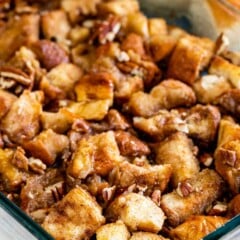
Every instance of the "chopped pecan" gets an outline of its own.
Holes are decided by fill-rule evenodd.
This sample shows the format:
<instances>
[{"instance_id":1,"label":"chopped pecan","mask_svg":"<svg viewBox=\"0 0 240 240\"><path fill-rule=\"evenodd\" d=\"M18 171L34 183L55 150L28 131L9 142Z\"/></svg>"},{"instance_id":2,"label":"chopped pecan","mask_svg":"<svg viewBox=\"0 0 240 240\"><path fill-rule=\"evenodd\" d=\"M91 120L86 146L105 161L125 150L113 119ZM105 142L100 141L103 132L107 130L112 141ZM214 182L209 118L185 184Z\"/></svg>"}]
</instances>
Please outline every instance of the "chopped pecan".
<instances>
[{"instance_id":1,"label":"chopped pecan","mask_svg":"<svg viewBox=\"0 0 240 240\"><path fill-rule=\"evenodd\" d=\"M161 191L159 190L154 190L151 196L151 198L153 201L154 202L158 205L156 206L160 206L161 200Z\"/></svg>"},{"instance_id":2,"label":"chopped pecan","mask_svg":"<svg viewBox=\"0 0 240 240\"><path fill-rule=\"evenodd\" d=\"M225 214L227 211L228 207L226 203L222 202L218 202L210 209L211 210L207 212L209 216L210 215L215 216L225 215Z\"/></svg>"},{"instance_id":3,"label":"chopped pecan","mask_svg":"<svg viewBox=\"0 0 240 240\"><path fill-rule=\"evenodd\" d=\"M134 157L138 156L147 155L150 153L150 150L148 146L143 142L139 139L133 135L129 133L124 131L119 130L115 132L115 136L120 152L123 156L130 156Z\"/></svg>"},{"instance_id":4,"label":"chopped pecan","mask_svg":"<svg viewBox=\"0 0 240 240\"><path fill-rule=\"evenodd\" d=\"M178 183L178 185L176 191L177 192L179 196L183 197L187 197L188 195L194 191L192 186L191 183L186 180L187 181L185 181Z\"/></svg>"},{"instance_id":5,"label":"chopped pecan","mask_svg":"<svg viewBox=\"0 0 240 240\"><path fill-rule=\"evenodd\" d=\"M23 148L18 146L15 152L14 153L12 160L12 164L18 168L22 170L27 171L28 169L28 159L25 155L25 152Z\"/></svg>"},{"instance_id":6,"label":"chopped pecan","mask_svg":"<svg viewBox=\"0 0 240 240\"><path fill-rule=\"evenodd\" d=\"M69 58L65 50L56 43L52 42L48 40L40 40L32 44L32 49L35 53L43 66L44 67L48 70L50 70L55 67L61 63L67 63L69 62Z\"/></svg>"},{"instance_id":7,"label":"chopped pecan","mask_svg":"<svg viewBox=\"0 0 240 240\"><path fill-rule=\"evenodd\" d=\"M201 155L199 159L202 164L207 167L210 167L212 165L213 161L213 158L209 153L205 153Z\"/></svg>"},{"instance_id":8,"label":"chopped pecan","mask_svg":"<svg viewBox=\"0 0 240 240\"><path fill-rule=\"evenodd\" d=\"M45 164L39 159L32 157L31 156L28 160L28 165L31 170L35 172L40 174L44 174L45 171L47 167L46 164Z\"/></svg>"},{"instance_id":9,"label":"chopped pecan","mask_svg":"<svg viewBox=\"0 0 240 240\"><path fill-rule=\"evenodd\" d=\"M107 202L111 200L113 198L116 188L116 186L111 186L113 187L108 187L103 189L102 192L103 199Z\"/></svg>"},{"instance_id":10,"label":"chopped pecan","mask_svg":"<svg viewBox=\"0 0 240 240\"><path fill-rule=\"evenodd\" d=\"M29 88L31 87L33 83L33 79L32 79L25 73L21 70L20 69L8 66L2 66L4 67L0 67L0 80L1 88L7 90L13 88L11 87L16 87L16 85L20 84L24 86Z\"/></svg>"},{"instance_id":11,"label":"chopped pecan","mask_svg":"<svg viewBox=\"0 0 240 240\"><path fill-rule=\"evenodd\" d=\"M228 37L223 33L222 32L218 38L217 38L216 42L215 51L216 55L220 55L224 52L226 51L229 46L230 43Z\"/></svg>"},{"instance_id":12,"label":"chopped pecan","mask_svg":"<svg viewBox=\"0 0 240 240\"><path fill-rule=\"evenodd\" d=\"M130 126L130 125L126 118L119 112L115 109L110 109L107 116L107 119L111 129L120 130L125 130L129 128Z\"/></svg>"},{"instance_id":13,"label":"chopped pecan","mask_svg":"<svg viewBox=\"0 0 240 240\"><path fill-rule=\"evenodd\" d=\"M116 36L119 31L121 27L120 21L119 20L116 16L110 15L105 21L101 21L96 23L95 29L93 30L94 34L92 36L90 40L91 44L96 38L98 40L100 44L105 44L108 42L112 42Z\"/></svg>"}]
</instances>

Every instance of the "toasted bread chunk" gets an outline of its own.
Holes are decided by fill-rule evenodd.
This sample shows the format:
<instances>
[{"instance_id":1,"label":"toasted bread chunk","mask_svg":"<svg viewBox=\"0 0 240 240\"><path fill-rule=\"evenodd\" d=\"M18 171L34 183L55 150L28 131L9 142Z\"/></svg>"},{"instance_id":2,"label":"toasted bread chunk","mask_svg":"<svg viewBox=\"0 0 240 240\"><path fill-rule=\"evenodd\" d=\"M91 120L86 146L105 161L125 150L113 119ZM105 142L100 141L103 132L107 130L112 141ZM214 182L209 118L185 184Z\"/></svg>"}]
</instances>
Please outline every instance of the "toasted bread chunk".
<instances>
[{"instance_id":1,"label":"toasted bread chunk","mask_svg":"<svg viewBox=\"0 0 240 240\"><path fill-rule=\"evenodd\" d=\"M176 133L171 135L159 144L157 151L156 162L160 164L169 164L173 167L172 181L173 187L177 187L179 182L183 181L196 175L199 171L199 164L197 159L194 154L193 150L194 146L192 140L188 138L185 134L181 132Z\"/></svg>"},{"instance_id":2,"label":"toasted bread chunk","mask_svg":"<svg viewBox=\"0 0 240 240\"><path fill-rule=\"evenodd\" d=\"M77 23L80 19L81 21L82 16L87 15L96 15L97 11L97 5L102 1L98 0L90 0L92 1L84 0L65 0L61 1L61 6L63 10L67 13L69 18L72 23Z\"/></svg>"},{"instance_id":3,"label":"toasted bread chunk","mask_svg":"<svg viewBox=\"0 0 240 240\"><path fill-rule=\"evenodd\" d=\"M149 18L148 21L149 32L151 39L153 36L160 35L167 35L168 33L168 27L165 19L161 18Z\"/></svg>"},{"instance_id":4,"label":"toasted bread chunk","mask_svg":"<svg viewBox=\"0 0 240 240\"><path fill-rule=\"evenodd\" d=\"M39 131L39 123L40 115L42 108L41 103L43 99L43 92L39 91L32 92L25 90L21 96L14 102L9 111L4 117L1 122L1 128L9 137L13 141L20 143L24 141L32 139Z\"/></svg>"},{"instance_id":5,"label":"toasted bread chunk","mask_svg":"<svg viewBox=\"0 0 240 240\"><path fill-rule=\"evenodd\" d=\"M192 217L182 224L175 228L170 231L170 235L173 239L186 240L193 240L191 239L200 240L204 238L204 237L218 228L225 224L228 219L223 217L217 216L194 216Z\"/></svg>"},{"instance_id":6,"label":"toasted bread chunk","mask_svg":"<svg viewBox=\"0 0 240 240\"><path fill-rule=\"evenodd\" d=\"M207 39L187 36L180 39L172 55L170 60L167 74L169 78L174 78L182 81L192 85L196 80L199 76L199 73L202 68L207 66L213 54L214 44L211 40Z\"/></svg>"},{"instance_id":7,"label":"toasted bread chunk","mask_svg":"<svg viewBox=\"0 0 240 240\"><path fill-rule=\"evenodd\" d=\"M81 188L74 188L51 210L49 214L45 219L42 226L47 231L57 240L65 240L70 239L74 240L90 238L99 227L105 222L105 218L103 217L101 207L97 203L93 197L85 190Z\"/></svg>"},{"instance_id":8,"label":"toasted bread chunk","mask_svg":"<svg viewBox=\"0 0 240 240\"><path fill-rule=\"evenodd\" d=\"M39 36L39 15L35 14L24 14L15 18L11 18L8 22L5 28L1 31L0 38L0 50L1 48L0 57L0 62L5 62L11 58L14 54L21 46L26 45L38 40Z\"/></svg>"},{"instance_id":9,"label":"toasted bread chunk","mask_svg":"<svg viewBox=\"0 0 240 240\"><path fill-rule=\"evenodd\" d=\"M54 68L43 77L40 84L40 89L42 89L48 98L53 99L63 99L67 97L72 98L74 97L73 92L74 87L76 82L82 77L82 71L80 68L73 64L67 63L62 63L60 64Z\"/></svg>"},{"instance_id":10,"label":"toasted bread chunk","mask_svg":"<svg viewBox=\"0 0 240 240\"><path fill-rule=\"evenodd\" d=\"M61 42L65 41L70 30L70 25L68 21L66 12L65 12L62 10L54 10L52 11L44 12L42 16L41 17L41 24L43 33L45 38L51 40L53 37L57 42Z\"/></svg>"},{"instance_id":11,"label":"toasted bread chunk","mask_svg":"<svg viewBox=\"0 0 240 240\"><path fill-rule=\"evenodd\" d=\"M137 0L118 0L112 1L113 0L106 2L102 2L98 5L98 9L101 15L102 14L113 14L119 16L124 16L129 14L130 13L134 12L138 12L140 8Z\"/></svg>"},{"instance_id":12,"label":"toasted bread chunk","mask_svg":"<svg viewBox=\"0 0 240 240\"><path fill-rule=\"evenodd\" d=\"M221 96L220 95L216 101L226 112L233 114L234 117L239 118L240 118L240 111L239 107L240 101L240 89L231 89L227 91L225 91Z\"/></svg>"},{"instance_id":13,"label":"toasted bread chunk","mask_svg":"<svg viewBox=\"0 0 240 240\"><path fill-rule=\"evenodd\" d=\"M140 56L142 56L146 55L146 52L144 48L144 42L142 37L135 33L131 33L127 35L127 36L123 41L121 45L121 49L126 52L130 51L130 50L135 52L136 53Z\"/></svg>"},{"instance_id":14,"label":"toasted bread chunk","mask_svg":"<svg viewBox=\"0 0 240 240\"><path fill-rule=\"evenodd\" d=\"M230 202L228 206L228 216L232 217L231 218L239 214L240 214L240 194L237 194Z\"/></svg>"},{"instance_id":15,"label":"toasted bread chunk","mask_svg":"<svg viewBox=\"0 0 240 240\"><path fill-rule=\"evenodd\" d=\"M89 137L88 139L83 139L79 141L77 149L73 155L69 168L69 172L73 177L80 178L85 178L86 176L94 171L96 173L104 176L108 174L113 168L117 164L122 161L118 147L115 139L113 131L108 131L108 132Z\"/></svg>"},{"instance_id":16,"label":"toasted bread chunk","mask_svg":"<svg viewBox=\"0 0 240 240\"><path fill-rule=\"evenodd\" d=\"M58 113L57 111L56 113L43 111L40 118L42 126L44 130L51 129L55 132L61 134L66 132L71 126L71 125L74 121L74 117L63 109L59 109Z\"/></svg>"},{"instance_id":17,"label":"toasted bread chunk","mask_svg":"<svg viewBox=\"0 0 240 240\"><path fill-rule=\"evenodd\" d=\"M123 194L116 198L110 205L107 210L106 214L106 218L112 221L117 219L121 219L131 231L141 230L156 233L160 231L164 222L165 217L161 209L150 199L139 194L133 193L126 193L128 194Z\"/></svg>"},{"instance_id":18,"label":"toasted bread chunk","mask_svg":"<svg viewBox=\"0 0 240 240\"><path fill-rule=\"evenodd\" d=\"M0 90L0 118L2 118L10 109L12 105L17 99L17 97L15 95L1 89Z\"/></svg>"},{"instance_id":19,"label":"toasted bread chunk","mask_svg":"<svg viewBox=\"0 0 240 240\"><path fill-rule=\"evenodd\" d=\"M163 236L147 232L136 232L131 236L130 240L168 240L168 238L163 237Z\"/></svg>"},{"instance_id":20,"label":"toasted bread chunk","mask_svg":"<svg viewBox=\"0 0 240 240\"><path fill-rule=\"evenodd\" d=\"M127 240L130 238L130 234L125 224L121 221L117 221L116 223L110 223L102 226L97 230L96 235L96 239L99 240Z\"/></svg>"},{"instance_id":21,"label":"toasted bread chunk","mask_svg":"<svg viewBox=\"0 0 240 240\"><path fill-rule=\"evenodd\" d=\"M159 110L158 114L150 118L136 117L133 118L133 123L134 127L147 134L153 138L155 140L161 141L166 137L178 131L188 133L188 128L186 122L178 111L174 110L169 111L165 110Z\"/></svg>"},{"instance_id":22,"label":"toasted bread chunk","mask_svg":"<svg viewBox=\"0 0 240 240\"><path fill-rule=\"evenodd\" d=\"M232 192L236 194L240 192L240 184L239 180L240 174L239 167L240 169L240 127L239 125L226 120L221 120L218 139L218 145L215 151L214 155L215 161L215 165L216 169L219 173L229 185Z\"/></svg>"},{"instance_id":23,"label":"toasted bread chunk","mask_svg":"<svg viewBox=\"0 0 240 240\"><path fill-rule=\"evenodd\" d=\"M77 98L77 101L96 100L106 100L113 101L113 80L112 75L105 72L101 72L103 73L94 73L87 75L83 76L76 84L75 86L75 90Z\"/></svg>"},{"instance_id":24,"label":"toasted bread chunk","mask_svg":"<svg viewBox=\"0 0 240 240\"><path fill-rule=\"evenodd\" d=\"M136 187L140 186L142 187L146 187L146 191L150 194L156 189L160 190L161 192L165 190L170 179L172 172L172 168L170 164L157 165L151 166L138 166L134 164L124 161L112 170L110 177L110 181L112 185L116 185L120 189L126 189L136 183Z\"/></svg>"},{"instance_id":25,"label":"toasted bread chunk","mask_svg":"<svg viewBox=\"0 0 240 240\"><path fill-rule=\"evenodd\" d=\"M223 77L220 77L216 75L207 75L202 77L194 83L193 87L197 97L198 101L205 104L215 103L217 98L225 92L231 89L231 86L227 79Z\"/></svg>"},{"instance_id":26,"label":"toasted bread chunk","mask_svg":"<svg viewBox=\"0 0 240 240\"><path fill-rule=\"evenodd\" d=\"M112 105L112 100L106 99L108 100L94 100L88 101L74 102L70 102L66 108L63 108L63 109L74 117L77 118L82 118L86 120L102 120L107 114L109 109Z\"/></svg>"},{"instance_id":27,"label":"toasted bread chunk","mask_svg":"<svg viewBox=\"0 0 240 240\"><path fill-rule=\"evenodd\" d=\"M164 108L169 109L177 107L184 106L188 107L194 104L196 100L195 94L191 88L185 84L179 81L170 79L171 80L166 80L157 85L151 90L150 94L142 92L138 92L133 94L129 101L128 105L131 112L135 115L139 116L148 117L157 114L159 110Z\"/></svg>"},{"instance_id":28,"label":"toasted bread chunk","mask_svg":"<svg viewBox=\"0 0 240 240\"><path fill-rule=\"evenodd\" d=\"M229 80L230 82L234 87L239 89L240 87L240 82L239 77L240 71L240 67L233 64L222 58L218 56L215 56L211 62L211 65L209 69L209 73L211 74L215 74L219 76L221 76Z\"/></svg>"},{"instance_id":29,"label":"toasted bread chunk","mask_svg":"<svg viewBox=\"0 0 240 240\"><path fill-rule=\"evenodd\" d=\"M3 182L5 186L8 191L16 191L23 181L24 181L25 177L23 172L11 163L14 156L14 150L12 149L0 149L0 169L1 179Z\"/></svg>"},{"instance_id":30,"label":"toasted bread chunk","mask_svg":"<svg viewBox=\"0 0 240 240\"><path fill-rule=\"evenodd\" d=\"M151 37L150 43L150 47L151 51L154 61L156 61L157 62L162 60L171 54L175 47L177 43L175 39L173 37L166 35L154 35L156 36Z\"/></svg>"},{"instance_id":31,"label":"toasted bread chunk","mask_svg":"<svg viewBox=\"0 0 240 240\"><path fill-rule=\"evenodd\" d=\"M69 146L69 141L67 136L55 133L53 130L49 129L44 131L43 131L32 140L25 143L24 144L24 148L30 152L33 157L41 159L42 161L48 165L52 165L55 161L58 154L62 153L65 148L66 150Z\"/></svg>"},{"instance_id":32,"label":"toasted bread chunk","mask_svg":"<svg viewBox=\"0 0 240 240\"><path fill-rule=\"evenodd\" d=\"M177 189L170 193L168 193L162 196L161 207L165 213L167 217L168 221L172 226L176 226L182 223L192 215L202 214L207 207L211 205L213 201L220 197L223 192L223 182L220 176L213 170L208 169L204 169L190 179L184 182L180 183Z\"/></svg>"},{"instance_id":33,"label":"toasted bread chunk","mask_svg":"<svg viewBox=\"0 0 240 240\"><path fill-rule=\"evenodd\" d=\"M217 107L210 105L206 105L208 106L198 104L190 109L189 114L186 118L186 122L188 129L188 135L193 138L198 140L201 144L206 145L212 143L215 139L220 121L221 117L220 113Z\"/></svg>"}]
</instances>

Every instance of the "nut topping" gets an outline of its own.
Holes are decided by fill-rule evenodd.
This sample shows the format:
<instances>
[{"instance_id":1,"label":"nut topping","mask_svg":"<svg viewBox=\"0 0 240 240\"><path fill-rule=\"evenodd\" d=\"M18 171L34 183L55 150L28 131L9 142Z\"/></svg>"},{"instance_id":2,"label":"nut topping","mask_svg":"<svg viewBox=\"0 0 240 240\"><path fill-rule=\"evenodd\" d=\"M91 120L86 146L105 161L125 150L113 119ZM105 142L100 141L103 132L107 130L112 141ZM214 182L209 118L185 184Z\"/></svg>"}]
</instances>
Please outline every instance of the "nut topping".
<instances>
[{"instance_id":1,"label":"nut topping","mask_svg":"<svg viewBox=\"0 0 240 240\"><path fill-rule=\"evenodd\" d=\"M177 186L176 192L177 192L179 196L183 197L187 197L188 195L194 191L194 190L191 184L186 180L187 181L185 181L178 183L178 188Z\"/></svg>"}]
</instances>

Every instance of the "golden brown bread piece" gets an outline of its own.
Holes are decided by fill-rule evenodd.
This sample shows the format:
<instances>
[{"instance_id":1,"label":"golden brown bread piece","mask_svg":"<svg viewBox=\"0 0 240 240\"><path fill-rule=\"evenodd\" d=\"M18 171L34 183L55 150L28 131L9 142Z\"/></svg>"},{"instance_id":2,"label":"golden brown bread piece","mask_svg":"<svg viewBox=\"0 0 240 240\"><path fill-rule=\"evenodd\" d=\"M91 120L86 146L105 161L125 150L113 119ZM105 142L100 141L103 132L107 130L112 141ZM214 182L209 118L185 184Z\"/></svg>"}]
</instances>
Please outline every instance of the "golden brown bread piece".
<instances>
[{"instance_id":1,"label":"golden brown bread piece","mask_svg":"<svg viewBox=\"0 0 240 240\"><path fill-rule=\"evenodd\" d=\"M47 39L53 39L60 43L66 41L66 39L71 28L71 27L68 21L66 12L65 12L62 10L54 10L52 11L48 11L43 13L41 17L41 25L44 37ZM58 24L55 23L57 22Z\"/></svg>"},{"instance_id":2,"label":"golden brown bread piece","mask_svg":"<svg viewBox=\"0 0 240 240\"><path fill-rule=\"evenodd\" d=\"M239 193L240 189L240 183L239 181L240 173L239 169L240 165L240 128L238 124L231 122L227 120L221 120L218 138L218 145L214 153L215 165L216 169L219 173L229 185L232 192L235 194Z\"/></svg>"},{"instance_id":3,"label":"golden brown bread piece","mask_svg":"<svg viewBox=\"0 0 240 240\"><path fill-rule=\"evenodd\" d=\"M43 99L43 92L39 91L32 92L25 90L23 94L15 101L8 112L4 117L1 122L1 127L2 131L8 135L11 140L18 143L22 143L24 141L32 139L38 132L40 127L39 122L40 116L42 109L41 103Z\"/></svg>"},{"instance_id":4,"label":"golden brown bread piece","mask_svg":"<svg viewBox=\"0 0 240 240\"><path fill-rule=\"evenodd\" d=\"M144 48L144 42L142 38L142 37L137 34L133 33L131 33L127 35L127 36L123 41L121 45L121 49L126 52L130 51L134 51L137 54L142 57L144 57L145 54L146 56L146 52Z\"/></svg>"},{"instance_id":5,"label":"golden brown bread piece","mask_svg":"<svg viewBox=\"0 0 240 240\"><path fill-rule=\"evenodd\" d=\"M63 108L66 113L70 115L74 118L82 118L86 120L95 120L99 121L104 119L108 112L110 107L112 106L112 99L106 99L102 100L94 100L88 101L90 100L78 102L71 101L67 102L67 106Z\"/></svg>"},{"instance_id":6,"label":"golden brown bread piece","mask_svg":"<svg viewBox=\"0 0 240 240\"><path fill-rule=\"evenodd\" d=\"M91 195L87 191L82 188L78 187L71 190L50 212L45 219L42 225L44 229L50 233L56 240L70 239L74 240L90 238L94 233L105 221L105 219L102 214L102 209Z\"/></svg>"},{"instance_id":7,"label":"golden brown bread piece","mask_svg":"<svg viewBox=\"0 0 240 240\"><path fill-rule=\"evenodd\" d=\"M121 221L116 221L118 222L106 224L102 226L97 230L96 235L96 239L99 240L127 240L130 238L130 234L125 224Z\"/></svg>"},{"instance_id":8,"label":"golden brown bread piece","mask_svg":"<svg viewBox=\"0 0 240 240\"><path fill-rule=\"evenodd\" d=\"M232 218L233 217L239 214L240 214L240 194L238 194L229 202L228 209L228 213L227 215Z\"/></svg>"},{"instance_id":9,"label":"golden brown bread piece","mask_svg":"<svg viewBox=\"0 0 240 240\"><path fill-rule=\"evenodd\" d=\"M174 187L177 187L180 182L193 177L199 172L199 163L194 153L194 146L192 140L187 137L185 133L178 132L171 135L163 141L159 143L157 148L156 161L159 164L169 164L172 166L173 172L171 177L171 181Z\"/></svg>"},{"instance_id":10,"label":"golden brown bread piece","mask_svg":"<svg viewBox=\"0 0 240 240\"><path fill-rule=\"evenodd\" d=\"M94 73L87 75L86 75L79 79L79 81L75 84L75 88L74 88L76 95L77 101L96 100L109 100L111 103L113 100L113 87L114 89L112 75L106 72L99 72L98 74Z\"/></svg>"},{"instance_id":11,"label":"golden brown bread piece","mask_svg":"<svg viewBox=\"0 0 240 240\"><path fill-rule=\"evenodd\" d=\"M179 111L175 110L168 111L164 109L163 110L159 110L157 114L155 116L147 118L141 117L134 117L133 119L133 123L134 127L152 137L154 140L161 141L166 137L178 131L186 133L188 133L188 127L182 115Z\"/></svg>"},{"instance_id":12,"label":"golden brown bread piece","mask_svg":"<svg viewBox=\"0 0 240 240\"><path fill-rule=\"evenodd\" d=\"M206 208L212 204L212 202L222 195L223 191L223 181L219 175L213 170L205 169L189 179L180 183L179 184L177 189L170 193L168 193L162 196L161 207L166 215L169 222L171 226L177 226L186 220L193 215L203 214Z\"/></svg>"},{"instance_id":13,"label":"golden brown bread piece","mask_svg":"<svg viewBox=\"0 0 240 240\"><path fill-rule=\"evenodd\" d=\"M164 214L161 209L154 202L148 198L136 193L126 193L128 194L123 194L116 198L109 206L106 213L106 218L111 221L114 221L118 219L121 219L131 231L141 230L156 233L160 231L163 225L165 218Z\"/></svg>"},{"instance_id":14,"label":"golden brown bread piece","mask_svg":"<svg viewBox=\"0 0 240 240\"><path fill-rule=\"evenodd\" d=\"M16 191L19 187L21 183L25 180L24 172L23 172L15 166L13 165L12 160L14 156L14 151L15 150L6 148L7 149L0 149L0 173L3 180L3 182L5 186L8 191Z\"/></svg>"},{"instance_id":15,"label":"golden brown bread piece","mask_svg":"<svg viewBox=\"0 0 240 240\"><path fill-rule=\"evenodd\" d=\"M107 131L109 132L99 134L79 141L77 149L73 155L68 169L69 174L76 178L85 178L89 174L95 172L99 174L104 176L108 174L117 164L123 160L120 154L114 135L113 131Z\"/></svg>"},{"instance_id":16,"label":"golden brown bread piece","mask_svg":"<svg viewBox=\"0 0 240 240\"><path fill-rule=\"evenodd\" d=\"M221 76L229 80L230 82L234 87L239 89L240 87L239 75L240 73L240 67L233 64L229 62L221 57L217 56L215 56L212 61L209 69L209 73L211 74L215 74L219 76Z\"/></svg>"},{"instance_id":17,"label":"golden brown bread piece","mask_svg":"<svg viewBox=\"0 0 240 240\"><path fill-rule=\"evenodd\" d=\"M35 14L24 14L20 16L19 16L8 21L1 32L0 37L0 48L2 49L0 53L0 63L5 62L3 61L8 61L21 46L30 44L31 43L38 40L39 36L39 15Z\"/></svg>"},{"instance_id":18,"label":"golden brown bread piece","mask_svg":"<svg viewBox=\"0 0 240 240\"><path fill-rule=\"evenodd\" d=\"M166 35L156 35L152 37L151 38L150 43L150 47L153 58L156 62L160 61L167 57L171 54L175 47L177 42L176 41L173 37Z\"/></svg>"},{"instance_id":19,"label":"golden brown bread piece","mask_svg":"<svg viewBox=\"0 0 240 240\"><path fill-rule=\"evenodd\" d=\"M118 0L114 1L102 2L98 5L98 9L101 15L102 14L113 14L118 16L122 16L127 15L130 13L139 11L139 4L137 0Z\"/></svg>"},{"instance_id":20,"label":"golden brown bread piece","mask_svg":"<svg viewBox=\"0 0 240 240\"><path fill-rule=\"evenodd\" d=\"M17 99L17 97L15 95L1 89L0 90L0 118L2 118L10 109L12 105Z\"/></svg>"},{"instance_id":21,"label":"golden brown bread piece","mask_svg":"<svg viewBox=\"0 0 240 240\"><path fill-rule=\"evenodd\" d=\"M64 135L55 133L53 130L49 129L43 131L32 140L24 143L24 147L33 157L41 159L44 163L48 165L52 165L55 161L58 155L62 153L63 151L69 147L69 139Z\"/></svg>"},{"instance_id":22,"label":"golden brown bread piece","mask_svg":"<svg viewBox=\"0 0 240 240\"><path fill-rule=\"evenodd\" d=\"M109 176L109 182L113 185L120 189L126 189L129 187L133 188L133 191L139 187L146 188L144 192L150 194L156 189L161 191L161 192L165 190L170 179L172 172L172 168L170 164L157 165L151 166L139 166L130 163L126 161L124 161L113 169Z\"/></svg>"},{"instance_id":23,"label":"golden brown bread piece","mask_svg":"<svg viewBox=\"0 0 240 240\"><path fill-rule=\"evenodd\" d=\"M197 97L198 101L203 104L210 104L215 103L217 98L225 92L232 88L231 87L231 86L227 79L221 76L222 77L220 77L216 75L205 75L207 76L203 76L196 81L194 83L193 87Z\"/></svg>"},{"instance_id":24,"label":"golden brown bread piece","mask_svg":"<svg viewBox=\"0 0 240 240\"><path fill-rule=\"evenodd\" d=\"M173 239L182 240L193 240L191 239L199 240L201 239L218 228L225 224L228 219L223 217L217 216L193 216L186 221L182 224L175 228L170 231L170 235Z\"/></svg>"},{"instance_id":25,"label":"golden brown bread piece","mask_svg":"<svg viewBox=\"0 0 240 240\"><path fill-rule=\"evenodd\" d=\"M172 55L171 56L167 73L168 78L172 78L180 80L191 85L195 82L199 75L200 70L204 67L207 66L213 53L214 47L214 43L207 39L203 39L192 37L187 36L180 39Z\"/></svg>"},{"instance_id":26,"label":"golden brown bread piece","mask_svg":"<svg viewBox=\"0 0 240 240\"><path fill-rule=\"evenodd\" d=\"M69 97L69 98L73 98L74 96L73 92L76 82L80 80L83 74L81 69L80 68L73 64L67 63L62 63L52 69L42 78L40 84L40 88L45 94L48 98L53 99L63 99Z\"/></svg>"},{"instance_id":27,"label":"golden brown bread piece","mask_svg":"<svg viewBox=\"0 0 240 240\"><path fill-rule=\"evenodd\" d=\"M193 138L199 141L202 145L207 145L213 142L215 139L219 125L221 117L220 111L219 111L217 107L210 105L202 105L198 104L191 108L186 119L186 123L188 130L188 135Z\"/></svg>"},{"instance_id":28,"label":"golden brown bread piece","mask_svg":"<svg viewBox=\"0 0 240 240\"><path fill-rule=\"evenodd\" d=\"M142 92L138 92L133 94L130 99L128 105L131 112L133 114L136 116L150 117L158 113L158 111L165 108L169 109L183 106L188 107L194 104L196 100L195 94L191 88L185 84L176 80L170 79L162 82L154 87L149 94Z\"/></svg>"},{"instance_id":29,"label":"golden brown bread piece","mask_svg":"<svg viewBox=\"0 0 240 240\"><path fill-rule=\"evenodd\" d=\"M44 130L51 129L55 132L61 134L66 132L71 126L74 121L74 117L63 109L59 109L59 111L57 112L49 112L43 111L41 114L40 119L42 126Z\"/></svg>"},{"instance_id":30,"label":"golden brown bread piece","mask_svg":"<svg viewBox=\"0 0 240 240\"><path fill-rule=\"evenodd\" d=\"M240 111L239 107L240 99L240 89L231 89L227 91L226 91L220 96L216 99L216 102L227 112L234 115L237 119L238 118L240 117Z\"/></svg>"}]
</instances>

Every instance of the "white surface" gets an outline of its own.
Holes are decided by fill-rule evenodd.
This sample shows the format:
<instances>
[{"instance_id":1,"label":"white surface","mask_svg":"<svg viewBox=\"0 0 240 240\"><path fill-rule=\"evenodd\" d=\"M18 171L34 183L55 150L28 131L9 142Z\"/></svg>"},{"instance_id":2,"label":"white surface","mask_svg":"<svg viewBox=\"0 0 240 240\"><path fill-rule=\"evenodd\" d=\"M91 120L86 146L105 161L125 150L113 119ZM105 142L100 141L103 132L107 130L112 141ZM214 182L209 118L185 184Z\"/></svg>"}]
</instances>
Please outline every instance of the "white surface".
<instances>
[{"instance_id":1,"label":"white surface","mask_svg":"<svg viewBox=\"0 0 240 240\"><path fill-rule=\"evenodd\" d=\"M0 240L34 240L38 239L36 238L29 232L19 223L10 215L4 210L5 209L0 208Z\"/></svg>"}]
</instances>

